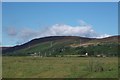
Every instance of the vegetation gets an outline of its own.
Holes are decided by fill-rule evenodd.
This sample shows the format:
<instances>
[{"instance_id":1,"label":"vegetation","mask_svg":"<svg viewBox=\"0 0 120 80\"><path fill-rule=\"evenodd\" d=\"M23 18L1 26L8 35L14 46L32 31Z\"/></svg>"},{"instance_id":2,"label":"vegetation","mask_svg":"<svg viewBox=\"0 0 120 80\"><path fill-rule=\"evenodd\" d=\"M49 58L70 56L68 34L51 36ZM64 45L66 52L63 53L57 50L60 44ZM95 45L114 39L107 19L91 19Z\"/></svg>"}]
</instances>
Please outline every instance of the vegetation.
<instances>
[{"instance_id":1,"label":"vegetation","mask_svg":"<svg viewBox=\"0 0 120 80\"><path fill-rule=\"evenodd\" d=\"M3 78L118 78L118 69L120 69L120 65L118 65L118 59L117 57L119 53L120 44L117 40L119 39L115 36L116 37L112 37L101 39L93 39L89 38L73 37L51 37L36 39L22 45L17 46L9 48L4 47L3 49L3 53L2 66L3 67L2 72L3 70L2 74Z\"/></svg>"},{"instance_id":2,"label":"vegetation","mask_svg":"<svg viewBox=\"0 0 120 80\"><path fill-rule=\"evenodd\" d=\"M0 78L2 78L2 57L0 53Z\"/></svg>"},{"instance_id":3,"label":"vegetation","mask_svg":"<svg viewBox=\"0 0 120 80\"><path fill-rule=\"evenodd\" d=\"M35 54L36 56L51 57L55 57L60 56L62 57L68 55L85 55L83 54L88 53L89 56L103 55L108 56L118 56L118 50L120 49L118 49L120 45L119 41L118 43L118 37L120 36L115 36L101 39L85 38L73 36L53 36L51 37L47 37L43 38L35 39L29 42L22 45L20 45L8 48L3 48L3 56L29 56Z\"/></svg>"},{"instance_id":4,"label":"vegetation","mask_svg":"<svg viewBox=\"0 0 120 80\"><path fill-rule=\"evenodd\" d=\"M27 48L20 50L9 53L9 52L5 54L2 55L6 55L21 56L30 56L32 54L36 53L38 57L39 56L44 56L51 57L49 56L54 57L60 56L62 57L66 55L82 55L86 53L88 53L89 56L103 55L108 56L118 56L118 46L120 46L116 43L105 43L94 45L90 45L86 47L83 46L73 47L67 45L71 45L70 44L66 42L67 43L63 42L65 43L61 42L63 43L56 43L54 42L51 47L50 44L51 46L51 42L46 42L44 43L35 45L35 46L28 48Z\"/></svg>"},{"instance_id":5,"label":"vegetation","mask_svg":"<svg viewBox=\"0 0 120 80\"><path fill-rule=\"evenodd\" d=\"M35 57L29 56L25 57L14 57L16 56L9 57L5 57L4 55L2 64L3 66L3 70L2 74L3 78L118 78L118 58L116 57L105 57L107 58L99 57L100 58L96 57L42 57L44 58L39 57Z\"/></svg>"}]
</instances>

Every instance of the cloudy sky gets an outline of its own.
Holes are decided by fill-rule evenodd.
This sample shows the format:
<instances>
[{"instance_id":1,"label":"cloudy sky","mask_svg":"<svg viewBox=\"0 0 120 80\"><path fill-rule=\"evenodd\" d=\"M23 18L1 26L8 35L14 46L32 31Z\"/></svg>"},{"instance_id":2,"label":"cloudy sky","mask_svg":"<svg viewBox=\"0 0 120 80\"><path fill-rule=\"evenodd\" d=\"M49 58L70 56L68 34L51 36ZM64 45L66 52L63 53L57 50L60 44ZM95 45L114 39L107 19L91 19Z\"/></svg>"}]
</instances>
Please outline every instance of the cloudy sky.
<instances>
[{"instance_id":1,"label":"cloudy sky","mask_svg":"<svg viewBox=\"0 0 120 80\"><path fill-rule=\"evenodd\" d=\"M85 37L100 38L107 37L113 35L117 35L118 31L118 6L117 2L108 3L97 3L93 2L89 3L85 2L86 3L81 2L77 3L53 3L54 2L46 3L31 3L27 2L23 3L14 3L10 2L12 3L3 3L2 8L2 18L3 16L2 23L2 45L5 46L13 46L18 44L22 44L29 41L30 40L36 38L48 36L80 36Z\"/></svg>"}]
</instances>

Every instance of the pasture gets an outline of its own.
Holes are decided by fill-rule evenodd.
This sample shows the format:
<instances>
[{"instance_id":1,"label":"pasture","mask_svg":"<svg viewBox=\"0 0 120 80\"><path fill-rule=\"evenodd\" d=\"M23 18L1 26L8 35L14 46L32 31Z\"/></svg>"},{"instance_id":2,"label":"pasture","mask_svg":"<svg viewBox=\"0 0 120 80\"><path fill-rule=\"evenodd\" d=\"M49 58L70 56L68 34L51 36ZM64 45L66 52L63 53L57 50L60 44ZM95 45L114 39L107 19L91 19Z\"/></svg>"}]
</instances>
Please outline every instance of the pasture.
<instances>
[{"instance_id":1,"label":"pasture","mask_svg":"<svg viewBox=\"0 0 120 80\"><path fill-rule=\"evenodd\" d=\"M116 57L105 57L107 58L99 57L100 58L96 57L42 57L44 58L38 57L34 57L30 56L24 57L5 57L6 56L2 57L2 77L5 78L118 78L118 58Z\"/></svg>"},{"instance_id":2,"label":"pasture","mask_svg":"<svg viewBox=\"0 0 120 80\"><path fill-rule=\"evenodd\" d=\"M0 80L2 77L2 56L0 54Z\"/></svg>"}]
</instances>

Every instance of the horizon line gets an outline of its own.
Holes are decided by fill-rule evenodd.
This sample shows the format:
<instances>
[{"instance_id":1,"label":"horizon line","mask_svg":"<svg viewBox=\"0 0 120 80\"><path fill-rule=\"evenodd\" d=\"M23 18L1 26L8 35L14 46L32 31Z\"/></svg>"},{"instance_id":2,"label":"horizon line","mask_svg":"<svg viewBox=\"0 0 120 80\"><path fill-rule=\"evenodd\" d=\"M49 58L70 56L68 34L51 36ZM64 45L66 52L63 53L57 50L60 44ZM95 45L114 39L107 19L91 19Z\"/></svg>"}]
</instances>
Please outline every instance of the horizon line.
<instances>
[{"instance_id":1,"label":"horizon line","mask_svg":"<svg viewBox=\"0 0 120 80\"><path fill-rule=\"evenodd\" d=\"M26 43L35 39L37 39L49 37L61 37L59 36L47 36L43 37L35 38L23 43L14 45L0 45L0 49L2 47L12 47L25 44ZM92 38L95 39L100 39L112 37L116 36L120 36L119 34L117 35L111 35L107 37L99 38ZM71 37L78 37L87 38L91 38L89 37L76 36L68 36ZM67 36L62 36L65 37L69 37Z\"/></svg>"}]
</instances>

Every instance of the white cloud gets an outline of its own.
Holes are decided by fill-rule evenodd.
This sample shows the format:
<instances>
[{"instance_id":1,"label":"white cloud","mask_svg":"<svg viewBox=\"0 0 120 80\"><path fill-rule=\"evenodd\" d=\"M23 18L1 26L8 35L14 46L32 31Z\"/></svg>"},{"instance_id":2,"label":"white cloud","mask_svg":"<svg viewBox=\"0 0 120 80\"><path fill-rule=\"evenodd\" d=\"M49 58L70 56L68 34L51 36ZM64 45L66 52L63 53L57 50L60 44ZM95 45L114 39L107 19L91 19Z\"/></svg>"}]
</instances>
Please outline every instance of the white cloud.
<instances>
[{"instance_id":1,"label":"white cloud","mask_svg":"<svg viewBox=\"0 0 120 80\"><path fill-rule=\"evenodd\" d=\"M94 37L96 34L94 30L93 30L91 26L88 25L84 26L76 26L64 25L66 24L62 25L56 24L54 25L46 30L47 31L42 34L44 36L77 36L90 37Z\"/></svg>"},{"instance_id":2,"label":"white cloud","mask_svg":"<svg viewBox=\"0 0 120 80\"><path fill-rule=\"evenodd\" d=\"M28 39L32 38L38 35L39 33L39 31L38 33L36 29L36 31L29 28L22 28L24 29L20 31L18 37L19 37L25 40Z\"/></svg>"},{"instance_id":3,"label":"white cloud","mask_svg":"<svg viewBox=\"0 0 120 80\"><path fill-rule=\"evenodd\" d=\"M31 39L43 37L50 36L79 36L83 37L96 38L102 38L110 36L111 35L105 34L100 34L93 29L92 25L89 25L85 22L81 20L80 21L80 25L78 26L73 26L64 24L60 25L62 24L56 24L50 27L46 28L45 29L41 31L42 30L34 30L30 28L26 28L18 29L11 27L6 30L6 34L10 37L10 36L16 38L17 38L20 40L15 42L20 43L22 43L27 41Z\"/></svg>"},{"instance_id":4,"label":"white cloud","mask_svg":"<svg viewBox=\"0 0 120 80\"><path fill-rule=\"evenodd\" d=\"M56 24L50 27L40 35L41 37L48 36L79 36L84 37L97 38L101 38L111 36L107 34L100 34L95 31L92 27L91 25L87 25L86 23L86 25L74 26L67 25L63 24L62 25L58 24Z\"/></svg>"},{"instance_id":5,"label":"white cloud","mask_svg":"<svg viewBox=\"0 0 120 80\"><path fill-rule=\"evenodd\" d=\"M112 35L105 34L101 34L103 35L99 35L98 37L95 38L103 38L111 36Z\"/></svg>"},{"instance_id":6,"label":"white cloud","mask_svg":"<svg viewBox=\"0 0 120 80\"><path fill-rule=\"evenodd\" d=\"M88 25L85 21L81 20L79 20L80 26L84 26Z\"/></svg>"},{"instance_id":7,"label":"white cloud","mask_svg":"<svg viewBox=\"0 0 120 80\"><path fill-rule=\"evenodd\" d=\"M20 29L13 27L6 27L3 29L5 34L10 38L8 39L15 41L13 40L17 40L18 41L14 42L18 44L19 42L19 44L27 41L36 37L36 36L40 33L36 31L38 30L34 30L29 28L18 28Z\"/></svg>"},{"instance_id":8,"label":"white cloud","mask_svg":"<svg viewBox=\"0 0 120 80\"><path fill-rule=\"evenodd\" d=\"M13 37L17 35L18 31L15 27L6 27L4 31L5 31L7 35Z\"/></svg>"}]
</instances>

